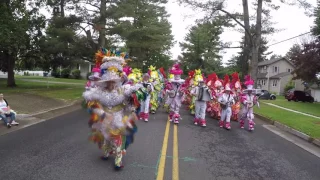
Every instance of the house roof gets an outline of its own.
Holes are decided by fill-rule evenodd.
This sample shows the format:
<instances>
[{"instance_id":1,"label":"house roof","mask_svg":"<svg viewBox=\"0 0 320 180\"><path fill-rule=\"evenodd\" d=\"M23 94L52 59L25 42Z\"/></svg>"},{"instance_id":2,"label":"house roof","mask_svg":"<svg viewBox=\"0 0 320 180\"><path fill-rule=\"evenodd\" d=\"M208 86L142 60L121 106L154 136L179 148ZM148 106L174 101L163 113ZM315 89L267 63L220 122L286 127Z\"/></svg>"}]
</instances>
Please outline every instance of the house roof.
<instances>
[{"instance_id":1,"label":"house roof","mask_svg":"<svg viewBox=\"0 0 320 180\"><path fill-rule=\"evenodd\" d=\"M259 78L261 79L264 78L268 78L266 77L267 73L258 73L257 76L258 80Z\"/></svg>"},{"instance_id":2,"label":"house roof","mask_svg":"<svg viewBox=\"0 0 320 180\"><path fill-rule=\"evenodd\" d=\"M271 60L259 62L258 65L259 66L263 66L272 64L277 62L281 60L285 60L292 65L294 64L286 58L284 57L280 58L272 59Z\"/></svg>"},{"instance_id":3,"label":"house roof","mask_svg":"<svg viewBox=\"0 0 320 180\"><path fill-rule=\"evenodd\" d=\"M271 78L276 79L286 76L287 76L291 74L291 72L282 72L284 73L280 73L274 76L269 77Z\"/></svg>"}]
</instances>

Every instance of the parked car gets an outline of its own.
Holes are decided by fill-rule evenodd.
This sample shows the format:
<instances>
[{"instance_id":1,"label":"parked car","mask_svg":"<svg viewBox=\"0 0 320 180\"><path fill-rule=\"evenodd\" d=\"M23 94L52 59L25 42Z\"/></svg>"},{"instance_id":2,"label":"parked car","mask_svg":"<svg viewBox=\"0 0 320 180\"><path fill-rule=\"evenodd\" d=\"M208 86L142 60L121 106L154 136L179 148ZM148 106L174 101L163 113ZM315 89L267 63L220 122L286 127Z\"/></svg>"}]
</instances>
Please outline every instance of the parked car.
<instances>
[{"instance_id":1,"label":"parked car","mask_svg":"<svg viewBox=\"0 0 320 180\"><path fill-rule=\"evenodd\" d=\"M276 95L269 92L270 91L264 90L260 90L262 91L258 94L257 95L259 99L274 100L276 100Z\"/></svg>"},{"instance_id":2,"label":"parked car","mask_svg":"<svg viewBox=\"0 0 320 180\"><path fill-rule=\"evenodd\" d=\"M314 97L312 97L309 93L302 91L293 90L289 90L286 94L285 97L288 101L292 101L291 100L298 102L298 101L307 102L313 103L314 101Z\"/></svg>"},{"instance_id":3,"label":"parked car","mask_svg":"<svg viewBox=\"0 0 320 180\"><path fill-rule=\"evenodd\" d=\"M256 95L256 97L257 95L259 99L274 100L276 100L276 95L271 93L270 92L266 90L256 89L252 89L252 93ZM242 91L245 93L247 93L247 90Z\"/></svg>"}]
</instances>

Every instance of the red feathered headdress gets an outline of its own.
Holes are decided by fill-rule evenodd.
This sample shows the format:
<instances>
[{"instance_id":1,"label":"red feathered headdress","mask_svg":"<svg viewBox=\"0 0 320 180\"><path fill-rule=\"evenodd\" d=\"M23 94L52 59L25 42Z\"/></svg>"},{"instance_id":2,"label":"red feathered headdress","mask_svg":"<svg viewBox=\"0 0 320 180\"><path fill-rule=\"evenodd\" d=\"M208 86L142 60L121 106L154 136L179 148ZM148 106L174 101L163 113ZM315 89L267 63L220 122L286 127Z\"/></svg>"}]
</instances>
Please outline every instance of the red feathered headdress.
<instances>
[{"instance_id":1,"label":"red feathered headdress","mask_svg":"<svg viewBox=\"0 0 320 180\"><path fill-rule=\"evenodd\" d=\"M159 68L159 70L162 75L166 80L167 77L165 71L163 67Z\"/></svg>"},{"instance_id":2,"label":"red feathered headdress","mask_svg":"<svg viewBox=\"0 0 320 180\"><path fill-rule=\"evenodd\" d=\"M224 80L223 85L225 90L231 90L230 85L230 80L229 75L225 75L224 78Z\"/></svg>"},{"instance_id":3,"label":"red feathered headdress","mask_svg":"<svg viewBox=\"0 0 320 180\"><path fill-rule=\"evenodd\" d=\"M235 72L231 75L232 77L231 88L237 89L241 89L241 84L239 76L237 72Z\"/></svg>"}]
</instances>

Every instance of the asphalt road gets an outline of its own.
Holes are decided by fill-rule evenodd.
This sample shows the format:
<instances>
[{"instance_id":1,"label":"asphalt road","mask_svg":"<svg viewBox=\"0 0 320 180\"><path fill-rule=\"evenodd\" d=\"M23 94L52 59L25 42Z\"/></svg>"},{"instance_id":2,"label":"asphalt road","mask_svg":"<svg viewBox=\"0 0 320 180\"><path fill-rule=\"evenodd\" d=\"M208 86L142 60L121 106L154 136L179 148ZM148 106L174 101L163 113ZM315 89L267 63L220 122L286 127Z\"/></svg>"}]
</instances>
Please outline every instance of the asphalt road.
<instances>
[{"instance_id":1,"label":"asphalt road","mask_svg":"<svg viewBox=\"0 0 320 180\"><path fill-rule=\"evenodd\" d=\"M87 141L89 130L87 125L88 115L85 110L80 110L4 135L0 137L0 180L104 180L108 179L117 180L151 180L156 179L158 172L164 172L164 180L170 180L177 170L173 173L172 169L178 165L172 162L174 158L173 149L174 125L170 125L168 140L165 167L162 171L158 166L160 160L166 126L167 114L160 110L156 115L152 115L148 123L138 121L138 132L136 136L135 143L130 146L124 159L125 168L120 173L113 170L113 160L103 161L98 158L102 154L95 145ZM178 171L181 180L230 180L234 179L245 180L265 180L269 179L276 180L320 180L320 159L299 147L273 133L261 126L262 122L258 121L255 131L251 133L238 128L237 124L233 123L233 129L229 131L219 128L216 120L208 119L207 128L196 127L192 123L192 118L187 112L183 111L183 119L177 129L178 151L179 160Z\"/></svg>"}]
</instances>

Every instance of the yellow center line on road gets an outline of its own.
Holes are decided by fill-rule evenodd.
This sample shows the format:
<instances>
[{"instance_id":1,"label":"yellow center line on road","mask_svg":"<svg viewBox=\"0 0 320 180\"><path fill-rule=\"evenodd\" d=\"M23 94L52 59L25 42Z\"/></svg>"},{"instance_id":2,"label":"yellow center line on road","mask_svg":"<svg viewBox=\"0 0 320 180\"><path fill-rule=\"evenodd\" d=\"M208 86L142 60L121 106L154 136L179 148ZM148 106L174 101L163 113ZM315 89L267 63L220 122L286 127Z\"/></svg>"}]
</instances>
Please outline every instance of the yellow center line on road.
<instances>
[{"instance_id":1,"label":"yellow center line on road","mask_svg":"<svg viewBox=\"0 0 320 180\"><path fill-rule=\"evenodd\" d=\"M178 147L178 126L176 125L174 125L173 138L173 162L172 166L173 164L172 173L172 180L179 180L179 164Z\"/></svg>"},{"instance_id":2,"label":"yellow center line on road","mask_svg":"<svg viewBox=\"0 0 320 180\"><path fill-rule=\"evenodd\" d=\"M164 175L165 165L166 157L168 142L170 126L170 124L169 120L167 120L165 132L163 141L163 145L162 147L160 160L158 168L157 176L157 180L162 180L164 179Z\"/></svg>"}]
</instances>

